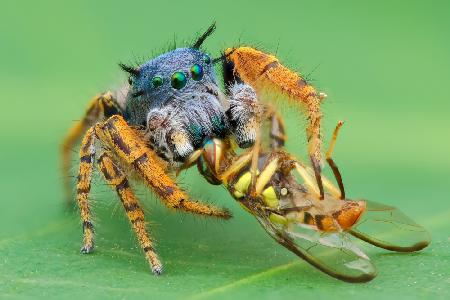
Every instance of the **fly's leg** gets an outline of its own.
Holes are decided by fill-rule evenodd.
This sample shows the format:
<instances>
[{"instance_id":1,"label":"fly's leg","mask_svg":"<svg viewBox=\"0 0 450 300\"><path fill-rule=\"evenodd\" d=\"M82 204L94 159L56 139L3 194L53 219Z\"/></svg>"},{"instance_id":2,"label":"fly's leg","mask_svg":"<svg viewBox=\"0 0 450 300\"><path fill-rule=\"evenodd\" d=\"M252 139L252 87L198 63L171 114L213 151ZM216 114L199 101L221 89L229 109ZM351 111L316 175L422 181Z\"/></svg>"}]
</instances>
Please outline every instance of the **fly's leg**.
<instances>
[{"instance_id":1,"label":"fly's leg","mask_svg":"<svg viewBox=\"0 0 450 300\"><path fill-rule=\"evenodd\" d=\"M257 128L257 132L254 145L252 149L252 155L250 167L251 180L250 189L250 195L253 196L257 195L258 193L256 189L256 183L258 168L259 157L261 144L260 137L260 128Z\"/></svg>"},{"instance_id":2,"label":"fly's leg","mask_svg":"<svg viewBox=\"0 0 450 300\"><path fill-rule=\"evenodd\" d=\"M105 145L126 164L132 166L137 173L141 176L152 191L156 193L164 204L169 208L182 210L196 214L226 219L231 217L230 211L224 209L220 209L210 205L190 200L187 194L182 190L166 172L167 168L154 152L151 151L136 131L129 127L125 120L120 115L115 115L104 122L95 126L95 132L100 141Z\"/></svg>"},{"instance_id":3,"label":"fly's leg","mask_svg":"<svg viewBox=\"0 0 450 300\"><path fill-rule=\"evenodd\" d=\"M272 150L275 150L283 147L287 139L284 121L282 117L274 108L270 108L268 117L270 124L270 146Z\"/></svg>"},{"instance_id":4,"label":"fly's leg","mask_svg":"<svg viewBox=\"0 0 450 300\"><path fill-rule=\"evenodd\" d=\"M146 229L144 216L144 212L139 204L137 199L130 186L127 178L119 167L114 162L110 154L106 152L99 157L98 162L98 167L104 178L111 187L115 189L119 197L126 212L128 218L138 238L140 244L145 254L147 260L151 267L153 273L157 275L161 274L162 270L162 265L154 249L153 244Z\"/></svg>"},{"instance_id":5,"label":"fly's leg","mask_svg":"<svg viewBox=\"0 0 450 300\"><path fill-rule=\"evenodd\" d=\"M71 154L74 147L79 141L88 128L101 119L119 113L120 109L111 92L106 92L94 97L89 104L84 116L83 116L82 120L76 122L66 135L61 146L61 169L63 177L67 203L70 204L72 197L70 176L71 162Z\"/></svg>"},{"instance_id":6,"label":"fly's leg","mask_svg":"<svg viewBox=\"0 0 450 300\"><path fill-rule=\"evenodd\" d=\"M324 184L335 196L340 198L341 199L345 199L345 190L341 174L339 170L332 157L332 156L334 149L335 144L338 136L339 131L343 124L343 121L339 121L337 125L336 126L331 139L329 147L326 153L326 160L330 167L338 184L339 188L339 192L336 191L335 187L328 182L329 181L324 180Z\"/></svg>"},{"instance_id":7,"label":"fly's leg","mask_svg":"<svg viewBox=\"0 0 450 300\"><path fill-rule=\"evenodd\" d=\"M320 198L324 199L324 193L321 176L321 145L322 145L320 128L322 115L320 107L324 94L317 93L315 89L310 85L301 76L282 65L275 56L271 55L249 47L241 47L233 49L230 48L225 51L225 58L232 64L233 72L244 82L253 86L258 94L270 90L287 95L292 102L299 105L306 112L308 123L306 130L308 145L308 150L315 175L320 194Z\"/></svg>"},{"instance_id":8,"label":"fly's leg","mask_svg":"<svg viewBox=\"0 0 450 300\"><path fill-rule=\"evenodd\" d=\"M90 128L86 133L82 141L80 151L80 163L78 175L77 190L77 194L76 198L80 211L83 229L83 246L81 250L82 253L89 253L93 251L94 245L93 237L94 233L91 217L90 207L88 201L91 185L93 164L95 157L95 148L94 144L95 140L94 128Z\"/></svg>"}]
</instances>

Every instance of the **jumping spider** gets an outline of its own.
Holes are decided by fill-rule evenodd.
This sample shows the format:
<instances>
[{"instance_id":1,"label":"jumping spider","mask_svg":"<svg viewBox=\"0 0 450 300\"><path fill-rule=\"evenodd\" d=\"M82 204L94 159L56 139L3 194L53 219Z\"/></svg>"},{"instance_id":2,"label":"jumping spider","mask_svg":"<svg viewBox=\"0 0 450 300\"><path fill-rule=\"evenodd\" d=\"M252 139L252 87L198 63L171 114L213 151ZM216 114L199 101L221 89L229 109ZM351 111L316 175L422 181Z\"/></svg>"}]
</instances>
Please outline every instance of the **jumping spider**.
<instances>
[{"instance_id":1,"label":"jumping spider","mask_svg":"<svg viewBox=\"0 0 450 300\"><path fill-rule=\"evenodd\" d=\"M62 148L63 171L67 179L70 166L70 151L82 136L79 158L80 164L78 175L76 198L80 210L83 227L83 253L91 253L94 247L92 218L88 198L95 163L107 183L116 190L154 274L162 273L162 266L146 228L143 210L131 188L125 171L133 173L142 179L167 207L206 216L227 219L232 216L228 210L191 200L175 181L172 174L196 164L199 171L209 183L224 185L235 199L260 222L269 234L281 244L329 275L348 281L368 281L377 273L366 256L355 246L346 240L349 233L378 246L399 251L414 251L427 246L429 238L423 229L393 208L363 201L346 200L340 173L330 156L340 125L339 123L326 158L339 184L339 190L321 175L320 103L326 94L319 93L298 74L282 65L276 57L250 47L227 48L219 58L213 59L199 47L215 28L214 23L191 46L167 52L136 67L119 64L129 76L128 85L118 91L102 93L92 100L83 119L76 124L67 135ZM259 101L266 91L283 94L306 113L307 120L306 133L312 169L307 167L282 149L286 138L283 121L274 106ZM410 225L409 231L415 234L405 245L389 240L380 241L361 230L355 225L365 211L371 211L370 206L375 206L376 218L381 219L391 216L392 229ZM261 127L266 120L270 125L270 142L269 152L261 148ZM225 92L219 88L214 68L214 63L222 63ZM320 255L324 249L340 256L340 260L325 259ZM295 169L305 183L300 184L297 177L290 173ZM308 233L297 232L308 227Z\"/></svg>"}]
</instances>

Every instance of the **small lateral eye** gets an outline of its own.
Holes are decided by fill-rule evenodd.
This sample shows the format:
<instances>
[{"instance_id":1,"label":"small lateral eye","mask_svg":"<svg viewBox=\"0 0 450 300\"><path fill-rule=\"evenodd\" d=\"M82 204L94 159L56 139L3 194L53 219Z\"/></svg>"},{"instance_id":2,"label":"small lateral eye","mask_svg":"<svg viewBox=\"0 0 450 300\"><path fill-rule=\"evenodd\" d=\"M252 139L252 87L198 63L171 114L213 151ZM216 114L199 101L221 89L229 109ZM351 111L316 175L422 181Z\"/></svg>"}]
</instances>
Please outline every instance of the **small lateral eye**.
<instances>
[{"instance_id":1,"label":"small lateral eye","mask_svg":"<svg viewBox=\"0 0 450 300\"><path fill-rule=\"evenodd\" d=\"M154 88L158 88L159 87L163 84L163 80L162 77L158 76L154 76L152 79L152 84Z\"/></svg>"},{"instance_id":2,"label":"small lateral eye","mask_svg":"<svg viewBox=\"0 0 450 300\"><path fill-rule=\"evenodd\" d=\"M183 88L186 84L186 76L183 72L179 72L179 71L173 74L171 78L171 83L172 87L176 89L180 89Z\"/></svg>"},{"instance_id":3,"label":"small lateral eye","mask_svg":"<svg viewBox=\"0 0 450 300\"><path fill-rule=\"evenodd\" d=\"M207 64L210 64L211 62L211 60L209 56L207 54L204 58L204 62Z\"/></svg>"},{"instance_id":4,"label":"small lateral eye","mask_svg":"<svg viewBox=\"0 0 450 300\"><path fill-rule=\"evenodd\" d=\"M201 80L203 76L203 70L202 66L198 64L194 64L191 68L190 70L191 72L192 78L197 81Z\"/></svg>"},{"instance_id":5,"label":"small lateral eye","mask_svg":"<svg viewBox=\"0 0 450 300\"><path fill-rule=\"evenodd\" d=\"M132 82L132 77L130 77L132 76L128 77L128 84L131 85L132 85L133 81Z\"/></svg>"}]
</instances>

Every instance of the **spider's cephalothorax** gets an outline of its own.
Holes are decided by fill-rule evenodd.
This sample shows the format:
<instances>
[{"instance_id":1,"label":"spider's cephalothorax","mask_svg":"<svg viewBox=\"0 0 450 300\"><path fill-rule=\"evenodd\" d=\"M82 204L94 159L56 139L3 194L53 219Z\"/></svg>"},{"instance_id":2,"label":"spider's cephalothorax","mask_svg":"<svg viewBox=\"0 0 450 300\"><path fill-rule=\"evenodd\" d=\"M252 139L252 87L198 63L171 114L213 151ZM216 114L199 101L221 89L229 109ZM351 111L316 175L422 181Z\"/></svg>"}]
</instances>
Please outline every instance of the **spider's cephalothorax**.
<instances>
[{"instance_id":1,"label":"spider's cephalothorax","mask_svg":"<svg viewBox=\"0 0 450 300\"><path fill-rule=\"evenodd\" d=\"M240 147L250 147L255 140L256 122L255 118L259 111L255 109L256 94L251 86L236 82L231 83L228 89L229 99L225 98L217 83L212 61L209 55L199 49L193 48L179 48L163 54L135 68L122 65L122 68L130 74L129 82L130 86L125 102L124 117L128 124L146 128L146 136L150 145L160 157L168 161L173 165L182 164L196 150L202 147L205 142L213 138L224 138L233 134Z\"/></svg>"},{"instance_id":2,"label":"spider's cephalothorax","mask_svg":"<svg viewBox=\"0 0 450 300\"><path fill-rule=\"evenodd\" d=\"M130 185L128 178L129 173L142 179L153 192L170 208L228 220L232 216L227 210L190 199L187 193L179 187L172 174L196 164L201 175L210 183L225 185L233 198L258 219L268 233L282 245L329 275L348 281L368 281L376 275L376 271L364 253L348 240L350 234L383 248L399 251L413 251L421 249L429 243L429 236L423 229L394 208L363 201L351 201L346 198L340 173L331 156L340 123L336 130L326 158L339 185L339 190L321 175L320 103L325 94L318 93L298 74L283 66L276 57L250 47L228 48L220 58L214 59L200 49L201 44L214 31L214 24L189 47L175 49L136 67L120 65L129 75L128 86L116 92L103 93L92 100L84 118L71 129L63 144L63 169L65 178L69 178L71 148L83 134L80 150L76 197L83 225L83 253L91 253L94 247L93 228L89 198L93 169L95 164L107 183L116 190L153 272L160 275L162 266L146 228L144 213ZM260 95L266 89L287 95L289 100L303 108L307 115L306 133L312 169L307 167L282 149L286 139L283 121L273 105L259 101ZM376 237L382 227L366 230L361 224L373 224L375 219L401 237L400 241L387 237L381 240ZM223 61L224 94L218 86L212 63ZM269 136L270 146L267 150L261 146L262 135ZM260 131L264 122L270 123L268 134ZM236 148L250 148L240 152ZM292 175L295 170L300 177Z\"/></svg>"},{"instance_id":3,"label":"spider's cephalothorax","mask_svg":"<svg viewBox=\"0 0 450 300\"><path fill-rule=\"evenodd\" d=\"M193 48L179 48L161 55L132 70L130 76L130 90L127 96L124 119L131 125L142 125L147 128L146 134L151 145L161 157L171 162L183 162L196 149L202 146L205 139L217 137L222 138L229 134L229 124L225 112L227 107L217 83L211 58L201 50Z\"/></svg>"}]
</instances>

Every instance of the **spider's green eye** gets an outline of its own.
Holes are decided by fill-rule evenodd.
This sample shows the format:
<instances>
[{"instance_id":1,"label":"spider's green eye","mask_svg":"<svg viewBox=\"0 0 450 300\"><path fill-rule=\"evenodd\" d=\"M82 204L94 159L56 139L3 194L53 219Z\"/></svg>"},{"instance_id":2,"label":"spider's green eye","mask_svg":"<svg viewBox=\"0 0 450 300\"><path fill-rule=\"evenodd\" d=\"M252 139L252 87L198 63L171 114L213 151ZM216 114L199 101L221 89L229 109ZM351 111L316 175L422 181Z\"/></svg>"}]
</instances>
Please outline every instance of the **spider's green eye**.
<instances>
[{"instance_id":1,"label":"spider's green eye","mask_svg":"<svg viewBox=\"0 0 450 300\"><path fill-rule=\"evenodd\" d=\"M154 88L157 88L163 84L163 80L162 77L158 76L156 76L152 78L152 84Z\"/></svg>"},{"instance_id":2,"label":"spider's green eye","mask_svg":"<svg viewBox=\"0 0 450 300\"><path fill-rule=\"evenodd\" d=\"M180 89L184 87L186 84L186 75L182 72L176 72L172 75L171 79L171 83L172 87L176 89Z\"/></svg>"},{"instance_id":3,"label":"spider's green eye","mask_svg":"<svg viewBox=\"0 0 450 300\"><path fill-rule=\"evenodd\" d=\"M207 64L210 64L211 60L209 56L207 54L204 58L204 62Z\"/></svg>"},{"instance_id":4,"label":"spider's green eye","mask_svg":"<svg viewBox=\"0 0 450 300\"><path fill-rule=\"evenodd\" d=\"M203 76L203 70L202 66L198 64L194 64L191 68L190 70L191 72L192 78L197 81L201 80Z\"/></svg>"}]
</instances>

